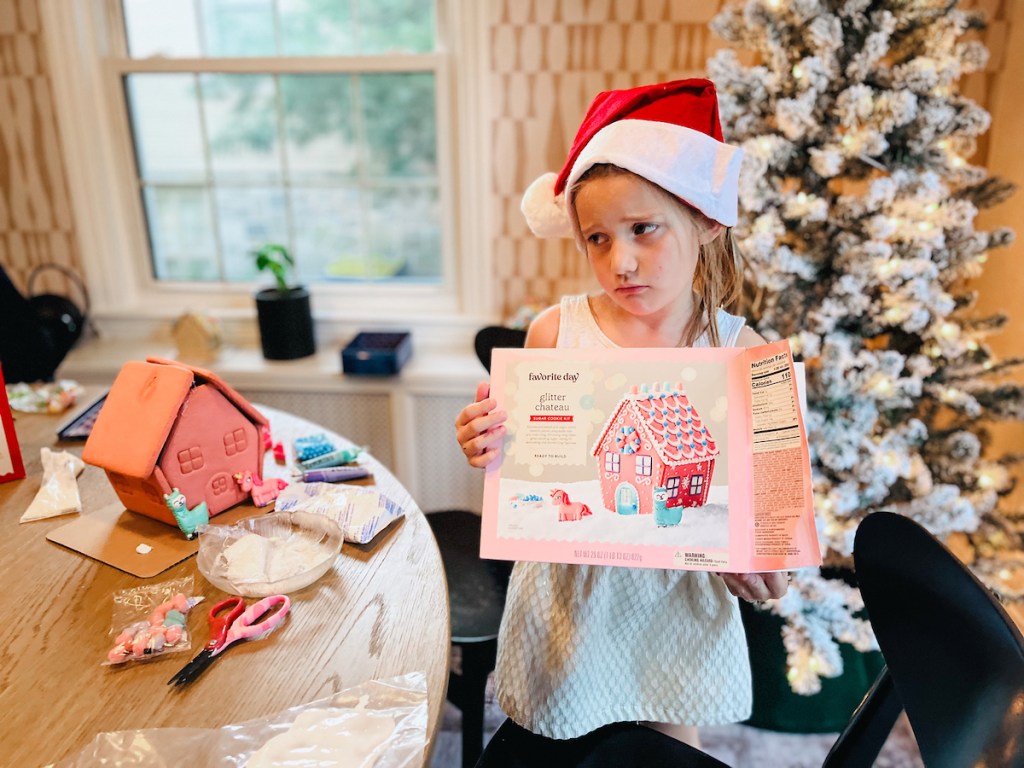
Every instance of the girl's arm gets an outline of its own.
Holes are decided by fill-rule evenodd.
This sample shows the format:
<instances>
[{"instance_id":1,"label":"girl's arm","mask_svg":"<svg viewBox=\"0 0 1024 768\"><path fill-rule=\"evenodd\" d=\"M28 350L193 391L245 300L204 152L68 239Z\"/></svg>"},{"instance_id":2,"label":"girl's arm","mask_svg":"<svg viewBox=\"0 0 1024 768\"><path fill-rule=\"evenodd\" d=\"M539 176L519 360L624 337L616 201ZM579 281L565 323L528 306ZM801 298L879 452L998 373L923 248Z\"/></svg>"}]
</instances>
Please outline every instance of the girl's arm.
<instances>
[{"instance_id":1,"label":"girl's arm","mask_svg":"<svg viewBox=\"0 0 1024 768\"><path fill-rule=\"evenodd\" d=\"M554 348L557 342L560 319L560 305L554 305L544 310L536 316L529 326L525 343L526 348Z\"/></svg>"},{"instance_id":2,"label":"girl's arm","mask_svg":"<svg viewBox=\"0 0 1024 768\"><path fill-rule=\"evenodd\" d=\"M736 347L748 348L762 345L768 343L758 333L748 326L744 326L741 330L737 338Z\"/></svg>"}]
</instances>

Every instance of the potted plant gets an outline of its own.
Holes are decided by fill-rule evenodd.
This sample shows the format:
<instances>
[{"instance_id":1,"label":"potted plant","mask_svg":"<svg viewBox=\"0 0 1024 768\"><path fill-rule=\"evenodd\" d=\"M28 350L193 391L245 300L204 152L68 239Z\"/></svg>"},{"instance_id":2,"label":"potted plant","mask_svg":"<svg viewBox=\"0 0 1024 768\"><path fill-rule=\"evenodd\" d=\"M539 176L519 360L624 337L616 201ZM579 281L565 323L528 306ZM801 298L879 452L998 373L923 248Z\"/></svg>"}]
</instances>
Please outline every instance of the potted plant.
<instances>
[{"instance_id":1,"label":"potted plant","mask_svg":"<svg viewBox=\"0 0 1024 768\"><path fill-rule=\"evenodd\" d=\"M288 275L294 267L294 260L286 247L271 242L252 252L257 267L260 271L269 270L276 280L276 286L258 291L255 296L263 357L273 360L297 359L311 355L315 352L315 343L309 291L305 287L289 284Z\"/></svg>"}]
</instances>

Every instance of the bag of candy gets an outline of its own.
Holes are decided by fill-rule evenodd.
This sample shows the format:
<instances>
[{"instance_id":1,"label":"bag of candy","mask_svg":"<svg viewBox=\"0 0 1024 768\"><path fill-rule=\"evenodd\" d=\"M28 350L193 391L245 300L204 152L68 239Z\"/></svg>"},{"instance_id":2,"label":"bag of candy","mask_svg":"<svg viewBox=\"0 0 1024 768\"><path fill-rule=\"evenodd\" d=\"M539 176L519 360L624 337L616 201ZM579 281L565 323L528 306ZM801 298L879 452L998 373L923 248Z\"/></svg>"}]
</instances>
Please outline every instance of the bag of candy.
<instances>
[{"instance_id":1,"label":"bag of candy","mask_svg":"<svg viewBox=\"0 0 1024 768\"><path fill-rule=\"evenodd\" d=\"M188 629L187 618L192 608L205 598L193 595L193 578L189 576L169 581L122 590L114 594L111 632L113 644L102 664L106 666L149 660L191 649L191 634Z\"/></svg>"}]
</instances>

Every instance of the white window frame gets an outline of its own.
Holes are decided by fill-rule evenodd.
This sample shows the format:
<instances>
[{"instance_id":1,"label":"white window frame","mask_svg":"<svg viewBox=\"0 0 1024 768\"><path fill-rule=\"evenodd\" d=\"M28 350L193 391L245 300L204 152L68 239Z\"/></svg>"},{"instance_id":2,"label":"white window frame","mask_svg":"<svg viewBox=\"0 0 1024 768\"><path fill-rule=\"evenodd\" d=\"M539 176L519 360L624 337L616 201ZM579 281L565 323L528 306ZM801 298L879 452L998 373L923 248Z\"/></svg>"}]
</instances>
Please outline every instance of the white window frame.
<instances>
[{"instance_id":1,"label":"white window frame","mask_svg":"<svg viewBox=\"0 0 1024 768\"><path fill-rule=\"evenodd\" d=\"M92 315L103 333L113 338L149 338L187 309L201 309L219 318L228 343L257 343L253 292L271 282L189 284L155 280L148 265L149 244L134 164L129 122L118 69L107 54L126 56L116 48L120 39L120 0L39 0L43 35L49 61L57 121L64 156L73 221L92 302ZM453 49L410 57L426 70L437 72L437 123L444 276L441 287L382 283L312 285L318 344L332 344L367 326L412 326L420 340L445 346L471 344L472 332L495 319L490 261L489 148L485 10L474 0L436 0L440 39L453 41ZM337 59L288 58L277 63L290 71L334 71ZM135 62L154 72L189 70L189 61L150 59ZM371 57L343 57L345 66L364 71L382 71L381 62ZM229 72L247 72L259 64L247 59L221 59L217 69Z\"/></svg>"},{"instance_id":2,"label":"white window frame","mask_svg":"<svg viewBox=\"0 0 1024 768\"><path fill-rule=\"evenodd\" d=\"M644 454L637 454L635 458L636 466L636 476L651 476L653 473L653 460L652 456Z\"/></svg>"},{"instance_id":3,"label":"white window frame","mask_svg":"<svg viewBox=\"0 0 1024 768\"><path fill-rule=\"evenodd\" d=\"M613 451L608 451L605 455L605 471L614 474L620 474L621 469L620 458L620 453Z\"/></svg>"},{"instance_id":4,"label":"white window frame","mask_svg":"<svg viewBox=\"0 0 1024 768\"><path fill-rule=\"evenodd\" d=\"M667 479L666 486L666 491L667 489L669 499L679 498L681 485L681 481L679 476L672 476Z\"/></svg>"},{"instance_id":5,"label":"white window frame","mask_svg":"<svg viewBox=\"0 0 1024 768\"><path fill-rule=\"evenodd\" d=\"M703 473L695 473L689 477L689 491L688 495L693 496L701 494L703 490L704 478Z\"/></svg>"}]
</instances>

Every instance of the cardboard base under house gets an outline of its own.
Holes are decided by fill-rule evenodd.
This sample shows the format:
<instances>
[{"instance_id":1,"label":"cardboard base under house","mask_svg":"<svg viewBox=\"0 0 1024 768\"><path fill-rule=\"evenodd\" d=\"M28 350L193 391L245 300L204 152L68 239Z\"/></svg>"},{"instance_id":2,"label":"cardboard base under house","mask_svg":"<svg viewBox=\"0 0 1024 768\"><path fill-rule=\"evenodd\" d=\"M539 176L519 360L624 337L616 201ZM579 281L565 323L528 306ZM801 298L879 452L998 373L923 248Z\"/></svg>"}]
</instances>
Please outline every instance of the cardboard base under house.
<instances>
[{"instance_id":1,"label":"cardboard base under house","mask_svg":"<svg viewBox=\"0 0 1024 768\"><path fill-rule=\"evenodd\" d=\"M142 578L152 578L198 552L199 538L187 540L180 529L126 509L119 501L92 512L81 515L74 520L48 533L46 537L49 541L68 548L130 574ZM211 521L211 525L229 525L248 517L263 514L273 509L272 505L259 509L244 503L219 514ZM143 555L136 550L142 543L153 549Z\"/></svg>"}]
</instances>

